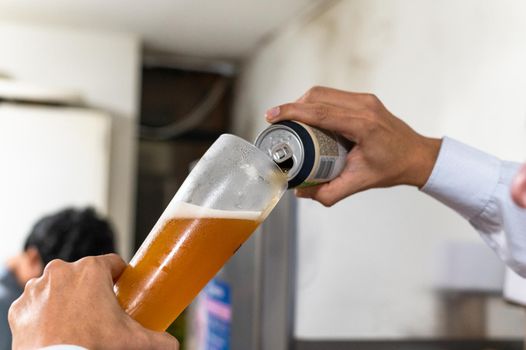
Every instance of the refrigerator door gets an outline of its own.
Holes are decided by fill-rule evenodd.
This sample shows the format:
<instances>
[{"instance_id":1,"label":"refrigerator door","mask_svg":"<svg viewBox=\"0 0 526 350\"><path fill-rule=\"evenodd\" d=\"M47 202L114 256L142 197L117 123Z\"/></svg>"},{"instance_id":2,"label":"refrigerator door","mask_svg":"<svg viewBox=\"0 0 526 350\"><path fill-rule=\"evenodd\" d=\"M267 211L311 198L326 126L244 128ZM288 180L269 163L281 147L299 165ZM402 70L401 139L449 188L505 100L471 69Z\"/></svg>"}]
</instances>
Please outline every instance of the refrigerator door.
<instances>
[{"instance_id":1,"label":"refrigerator door","mask_svg":"<svg viewBox=\"0 0 526 350\"><path fill-rule=\"evenodd\" d=\"M20 251L24 240L34 222L43 215L61 209L66 206L83 206L90 205L103 214L107 214L108 202L109 151L111 122L109 116L97 111L77 108L0 103L0 160L2 167L0 174L0 222L2 241L0 248L0 260L4 261L8 257Z\"/></svg>"}]
</instances>

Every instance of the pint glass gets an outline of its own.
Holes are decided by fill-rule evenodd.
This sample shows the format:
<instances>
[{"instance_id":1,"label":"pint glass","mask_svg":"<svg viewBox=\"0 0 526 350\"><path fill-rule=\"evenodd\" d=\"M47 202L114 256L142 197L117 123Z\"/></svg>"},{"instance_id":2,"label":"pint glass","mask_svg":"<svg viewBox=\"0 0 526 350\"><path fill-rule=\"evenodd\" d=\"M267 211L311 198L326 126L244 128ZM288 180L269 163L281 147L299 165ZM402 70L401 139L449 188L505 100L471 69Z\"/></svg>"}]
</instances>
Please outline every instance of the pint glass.
<instances>
[{"instance_id":1,"label":"pint glass","mask_svg":"<svg viewBox=\"0 0 526 350\"><path fill-rule=\"evenodd\" d=\"M267 216L281 197L287 186L287 179L278 166L263 152L251 144L236 136L225 134L220 137L204 155L191 172L165 210L115 285L115 291L119 302L126 312L145 327L157 331L164 331L175 319Z\"/></svg>"}]
</instances>

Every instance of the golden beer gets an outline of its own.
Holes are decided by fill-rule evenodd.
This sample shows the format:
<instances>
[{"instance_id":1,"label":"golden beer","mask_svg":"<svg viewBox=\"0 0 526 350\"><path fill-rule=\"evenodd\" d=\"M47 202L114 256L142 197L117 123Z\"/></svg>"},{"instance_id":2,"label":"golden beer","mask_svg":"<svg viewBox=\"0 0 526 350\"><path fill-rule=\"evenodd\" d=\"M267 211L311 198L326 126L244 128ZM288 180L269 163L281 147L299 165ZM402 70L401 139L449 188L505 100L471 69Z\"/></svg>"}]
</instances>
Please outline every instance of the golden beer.
<instances>
[{"instance_id":1,"label":"golden beer","mask_svg":"<svg viewBox=\"0 0 526 350\"><path fill-rule=\"evenodd\" d=\"M119 303L128 314L144 326L154 331L163 331L168 327L257 227L268 215L287 189L286 177L281 170L264 152L237 136L225 134L220 136L201 158L179 189L170 203L115 285L115 290Z\"/></svg>"},{"instance_id":2,"label":"golden beer","mask_svg":"<svg viewBox=\"0 0 526 350\"><path fill-rule=\"evenodd\" d=\"M168 327L259 225L261 212L216 210L185 203L172 203L166 213L161 218L115 285L115 290L119 302L125 311L145 327L157 331L163 331Z\"/></svg>"}]
</instances>

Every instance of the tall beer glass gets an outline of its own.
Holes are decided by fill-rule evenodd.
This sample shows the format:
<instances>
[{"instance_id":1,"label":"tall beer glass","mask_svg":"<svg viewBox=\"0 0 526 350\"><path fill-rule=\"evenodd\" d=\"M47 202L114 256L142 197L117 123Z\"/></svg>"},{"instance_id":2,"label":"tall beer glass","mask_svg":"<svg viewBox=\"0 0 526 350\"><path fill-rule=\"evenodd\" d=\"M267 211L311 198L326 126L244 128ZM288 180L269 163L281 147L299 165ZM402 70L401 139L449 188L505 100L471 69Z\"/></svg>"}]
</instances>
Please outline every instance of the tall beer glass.
<instances>
[{"instance_id":1,"label":"tall beer glass","mask_svg":"<svg viewBox=\"0 0 526 350\"><path fill-rule=\"evenodd\" d=\"M287 186L287 179L278 166L258 148L238 137L226 134L221 136L199 161L167 207L115 285L115 291L119 302L126 312L145 327L157 331L164 331L175 319L267 216L281 197Z\"/></svg>"}]
</instances>

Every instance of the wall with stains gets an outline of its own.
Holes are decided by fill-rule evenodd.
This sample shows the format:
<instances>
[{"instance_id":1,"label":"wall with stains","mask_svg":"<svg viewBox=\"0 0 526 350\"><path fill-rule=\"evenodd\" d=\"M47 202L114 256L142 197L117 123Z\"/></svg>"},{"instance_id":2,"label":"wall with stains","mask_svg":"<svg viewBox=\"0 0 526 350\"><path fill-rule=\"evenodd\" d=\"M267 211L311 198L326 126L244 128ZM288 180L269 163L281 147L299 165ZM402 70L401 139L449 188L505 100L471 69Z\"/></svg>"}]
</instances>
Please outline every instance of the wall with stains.
<instances>
[{"instance_id":1,"label":"wall with stains","mask_svg":"<svg viewBox=\"0 0 526 350\"><path fill-rule=\"evenodd\" d=\"M437 137L448 135L502 157L521 161L526 154L526 3L510 0L501 1L365 0L330 1L316 12L290 23L265 42L245 64L238 87L234 128L237 133L251 139L266 126L263 116L266 108L295 99L313 85L325 85L347 90L374 92L387 107L421 133ZM482 244L476 232L459 216L413 188L400 187L360 193L328 209L311 201L301 200L298 206L299 249L295 334L300 339L397 338L441 337L449 335L444 324L444 308L437 291L437 265L446 263L439 256L444 246L464 242L470 245ZM498 295L487 300L485 337L520 337L526 325L522 309L505 305Z\"/></svg>"}]
</instances>

